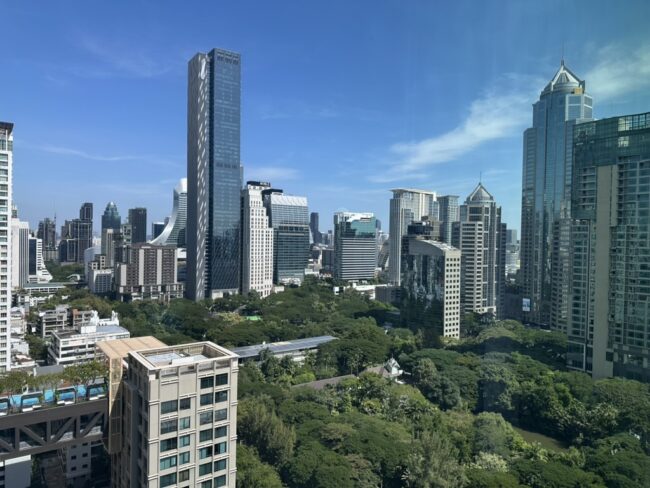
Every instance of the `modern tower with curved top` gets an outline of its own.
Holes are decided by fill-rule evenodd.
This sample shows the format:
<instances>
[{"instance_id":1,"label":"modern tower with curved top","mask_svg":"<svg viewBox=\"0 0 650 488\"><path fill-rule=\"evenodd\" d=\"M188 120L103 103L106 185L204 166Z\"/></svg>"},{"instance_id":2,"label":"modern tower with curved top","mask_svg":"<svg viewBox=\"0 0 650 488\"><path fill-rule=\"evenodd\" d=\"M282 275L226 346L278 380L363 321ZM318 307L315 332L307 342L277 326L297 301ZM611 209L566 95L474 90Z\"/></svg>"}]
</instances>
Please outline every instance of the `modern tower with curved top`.
<instances>
[{"instance_id":1,"label":"modern tower with curved top","mask_svg":"<svg viewBox=\"0 0 650 488\"><path fill-rule=\"evenodd\" d=\"M186 247L186 232L187 210L187 178L181 178L173 193L173 206L172 213L160 235L153 239L150 243L154 245L171 245L182 248Z\"/></svg>"}]
</instances>

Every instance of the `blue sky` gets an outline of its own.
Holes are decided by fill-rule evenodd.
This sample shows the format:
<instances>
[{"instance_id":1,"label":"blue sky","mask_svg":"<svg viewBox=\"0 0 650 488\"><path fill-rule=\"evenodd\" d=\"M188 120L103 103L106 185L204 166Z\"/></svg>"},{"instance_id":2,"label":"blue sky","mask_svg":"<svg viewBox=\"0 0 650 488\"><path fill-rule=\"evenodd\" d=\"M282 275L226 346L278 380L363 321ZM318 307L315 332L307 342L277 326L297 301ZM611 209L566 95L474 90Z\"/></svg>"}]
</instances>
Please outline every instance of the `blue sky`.
<instances>
[{"instance_id":1,"label":"blue sky","mask_svg":"<svg viewBox=\"0 0 650 488\"><path fill-rule=\"evenodd\" d=\"M114 200L124 218L129 207L147 206L150 222L170 214L173 188L186 171L186 66L193 53L221 46L242 53L242 161L247 179L265 179L289 193L308 196L311 210L320 212L322 229L330 228L333 211L374 211L387 230L390 187L416 187L466 197L481 178L503 208L508 226L519 229L522 132L532 121L531 105L557 69L563 51L568 66L585 81L594 99L595 117L650 111L650 2L575 1L449 2L420 1L171 2L134 0L103 2L0 2L3 19L3 58L0 74L0 119L15 122L14 197L21 217L35 227L39 219L56 214L59 221L77 216L81 202L94 201L96 228L107 201Z\"/></svg>"}]
</instances>

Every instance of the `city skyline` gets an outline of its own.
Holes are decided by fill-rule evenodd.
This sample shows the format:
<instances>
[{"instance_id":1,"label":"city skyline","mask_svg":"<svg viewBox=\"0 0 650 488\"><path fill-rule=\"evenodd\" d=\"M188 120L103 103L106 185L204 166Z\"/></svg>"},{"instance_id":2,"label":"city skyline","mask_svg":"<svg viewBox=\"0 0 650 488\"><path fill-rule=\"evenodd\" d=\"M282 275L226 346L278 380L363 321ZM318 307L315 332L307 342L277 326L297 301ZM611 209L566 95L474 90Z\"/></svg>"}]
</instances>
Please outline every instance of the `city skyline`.
<instances>
[{"instance_id":1,"label":"city skyline","mask_svg":"<svg viewBox=\"0 0 650 488\"><path fill-rule=\"evenodd\" d=\"M8 26L12 54L3 84L5 119L16 122L15 203L31 226L56 213L59 223L74 216L80 202L93 200L98 210L114 200L120 209L146 206L153 222L168 216L168 193L185 173L185 65L195 51L218 46L241 52L245 68L242 90L242 162L246 179L271 180L291 193L307 195L311 211L318 211L326 223L336 211L372 212L387 223L389 189L400 186L420 188L443 194L468 194L480 178L503 205L505 222L512 228L519 228L521 165L521 132L530 125L530 107L559 64L563 51L568 65L586 81L595 100L594 117L646 111L649 97L640 94L648 85L647 36L633 26L645 16L628 19L614 9L607 16L580 10L578 4L566 7L567 17L539 23L550 31L543 37L528 32L531 23L507 22L507 33L491 36L501 8L486 11L476 8L462 29L472 29L476 39L492 36L470 53L467 45L437 45L446 28L433 7L419 3L395 13L389 5L376 6L367 25L341 23L340 40L350 51L343 55L323 44L317 36L329 28L326 20L341 10L343 4L333 4L319 21L308 7L294 4L288 19L297 30L259 25L265 9L260 9L240 33L217 18L219 34L202 34L181 30L164 53L156 40L177 26L165 4L154 14L143 4L132 8L151 17L144 27L122 19L120 40L103 26L92 30L95 15L25 6L7 7L8 15L17 19ZM56 56L52 59L35 51L29 28L18 32L13 25L38 25L19 21L40 16L62 21L47 22ZM553 6L539 5L534 13L544 20L554 17ZM571 29L570 12L588 16L590 20ZM464 12L462 2L441 12L453 19ZM239 7L231 7L223 18L235 21L245 14ZM520 36L525 42L517 49L505 44L507 39ZM377 37L377 28L395 27L388 39ZM352 20L365 14L362 3L349 11ZM526 18L522 10L508 8L509 17ZM467 77L468 57L478 56ZM62 31L73 22L89 26ZM108 164L116 171L98 173ZM32 182L31 174L40 174L45 177ZM377 73L387 74L385 80L377 81ZM85 110L90 101L96 105L93 111ZM95 172L103 175L100 182L93 179Z\"/></svg>"}]
</instances>

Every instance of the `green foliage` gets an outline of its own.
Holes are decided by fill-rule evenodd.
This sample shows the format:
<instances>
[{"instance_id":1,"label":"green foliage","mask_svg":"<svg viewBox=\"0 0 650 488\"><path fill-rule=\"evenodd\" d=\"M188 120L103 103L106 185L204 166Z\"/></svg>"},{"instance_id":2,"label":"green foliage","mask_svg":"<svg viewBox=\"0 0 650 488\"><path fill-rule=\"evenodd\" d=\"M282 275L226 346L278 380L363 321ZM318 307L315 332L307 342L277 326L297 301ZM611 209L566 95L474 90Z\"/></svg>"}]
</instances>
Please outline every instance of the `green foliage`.
<instances>
[{"instance_id":1,"label":"green foliage","mask_svg":"<svg viewBox=\"0 0 650 488\"><path fill-rule=\"evenodd\" d=\"M272 400L267 397L258 397L245 399L238 404L238 435L242 442L257 449L261 459L275 466L283 466L292 458L295 440L295 433L292 427L286 425L275 413L270 405Z\"/></svg>"},{"instance_id":2,"label":"green foliage","mask_svg":"<svg viewBox=\"0 0 650 488\"><path fill-rule=\"evenodd\" d=\"M606 486L601 478L595 474L586 472L576 468L569 467L557 462L545 462L534 460L528 460L520 459L513 464L513 470L518 476L521 484L534 488L581 488L594 487L603 488Z\"/></svg>"},{"instance_id":3,"label":"green foliage","mask_svg":"<svg viewBox=\"0 0 650 488\"><path fill-rule=\"evenodd\" d=\"M258 488L262 487L269 488L282 488L282 482L277 472L272 466L261 461L255 449L240 443L237 446L237 471L236 486L239 488Z\"/></svg>"},{"instance_id":4,"label":"green foliage","mask_svg":"<svg viewBox=\"0 0 650 488\"><path fill-rule=\"evenodd\" d=\"M52 282L64 282L68 281L68 276L73 274L77 274L84 275L84 271L83 264L69 264L63 265L51 261L46 262L46 267L52 276Z\"/></svg>"},{"instance_id":5,"label":"green foliage","mask_svg":"<svg viewBox=\"0 0 650 488\"><path fill-rule=\"evenodd\" d=\"M416 488L452 488L465 486L467 480L465 475L464 468L458 461L458 451L446 438L426 433L416 440L406 460L406 468L403 478L405 486Z\"/></svg>"},{"instance_id":6,"label":"green foliage","mask_svg":"<svg viewBox=\"0 0 650 488\"><path fill-rule=\"evenodd\" d=\"M36 335L32 334L25 334L25 340L29 347L30 356L37 361L42 360L46 360L48 355L47 346L44 340L40 337Z\"/></svg>"}]
</instances>

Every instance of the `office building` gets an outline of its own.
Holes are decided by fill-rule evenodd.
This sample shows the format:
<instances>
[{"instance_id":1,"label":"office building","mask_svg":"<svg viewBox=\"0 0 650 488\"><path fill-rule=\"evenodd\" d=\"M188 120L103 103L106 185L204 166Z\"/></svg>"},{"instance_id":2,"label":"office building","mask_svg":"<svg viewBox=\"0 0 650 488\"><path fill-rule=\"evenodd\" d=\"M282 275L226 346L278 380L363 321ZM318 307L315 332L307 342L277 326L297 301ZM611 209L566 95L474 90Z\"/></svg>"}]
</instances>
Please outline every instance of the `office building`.
<instances>
[{"instance_id":1,"label":"office building","mask_svg":"<svg viewBox=\"0 0 650 488\"><path fill-rule=\"evenodd\" d=\"M93 310L94 314L89 322L72 330L52 332L51 342L48 348L48 355L50 364L64 365L77 364L94 360L96 356L96 344L102 341L121 339L128 339L130 335L129 331L120 326L117 316L114 311L111 319L99 319L97 312Z\"/></svg>"},{"instance_id":2,"label":"office building","mask_svg":"<svg viewBox=\"0 0 650 488\"><path fill-rule=\"evenodd\" d=\"M166 218L165 221L152 222L151 235L151 239L154 240L159 236L161 235L166 225L170 218Z\"/></svg>"},{"instance_id":3,"label":"office building","mask_svg":"<svg viewBox=\"0 0 650 488\"><path fill-rule=\"evenodd\" d=\"M80 219L66 220L61 230L61 241L59 245L59 261L62 263L84 263L84 251L93 246L93 219L93 207L92 203L86 202L80 207Z\"/></svg>"},{"instance_id":4,"label":"office building","mask_svg":"<svg viewBox=\"0 0 650 488\"><path fill-rule=\"evenodd\" d=\"M46 268L43 253L43 246L42 239L30 236L28 240L29 256L29 264L28 268L29 274L28 279L29 283L47 283L52 280L52 276Z\"/></svg>"},{"instance_id":5,"label":"office building","mask_svg":"<svg viewBox=\"0 0 650 488\"><path fill-rule=\"evenodd\" d=\"M147 241L147 208L138 207L128 210L128 222L131 226L131 230L132 234L131 241L134 244L143 243Z\"/></svg>"},{"instance_id":6,"label":"office building","mask_svg":"<svg viewBox=\"0 0 650 488\"><path fill-rule=\"evenodd\" d=\"M570 281L571 285L568 362L569 367L590 372L594 378L618 376L650 382L650 280L650 244L648 240L650 203L650 113L610 118L577 125L574 134L574 165L573 169L571 266Z\"/></svg>"},{"instance_id":7,"label":"office building","mask_svg":"<svg viewBox=\"0 0 650 488\"><path fill-rule=\"evenodd\" d=\"M242 293L246 294L253 290L258 292L260 296L265 297L273 291L273 274L274 230L271 226L267 210L264 205L262 192L271 186L267 183L249 181L242 193Z\"/></svg>"},{"instance_id":8,"label":"office building","mask_svg":"<svg viewBox=\"0 0 650 488\"><path fill-rule=\"evenodd\" d=\"M390 241L389 250L389 278L390 282L396 285L400 285L401 275L400 267L401 263L402 236L406 235L408 226L411 222L420 220L424 217L431 217L437 219L439 217L436 199L436 193L427 191L410 189L392 189L393 196L390 201L390 211L389 234Z\"/></svg>"},{"instance_id":9,"label":"office building","mask_svg":"<svg viewBox=\"0 0 650 488\"><path fill-rule=\"evenodd\" d=\"M182 298L184 289L183 284L178 282L177 278L176 255L176 248L171 246L157 246L142 243L130 245L126 247L123 261L116 264L114 279L118 300L127 301L147 299L165 301L175 298Z\"/></svg>"},{"instance_id":10,"label":"office building","mask_svg":"<svg viewBox=\"0 0 650 488\"><path fill-rule=\"evenodd\" d=\"M452 244L462 252L461 297L463 312L485 313L489 312L500 317L505 283L505 228L501 221L501 209L490 194L480 182L460 208L460 221L453 224Z\"/></svg>"},{"instance_id":11,"label":"office building","mask_svg":"<svg viewBox=\"0 0 650 488\"><path fill-rule=\"evenodd\" d=\"M314 244L318 244L322 243L322 237L321 233L319 229L319 212L311 212L310 217L310 221L309 225L312 239L311 242Z\"/></svg>"},{"instance_id":12,"label":"office building","mask_svg":"<svg viewBox=\"0 0 650 488\"><path fill-rule=\"evenodd\" d=\"M197 53L189 63L188 79L187 196L187 297L194 300L217 297L238 292L240 285L240 250L241 220L240 203L243 171L240 162L240 116L241 62L239 54L215 48L208 53Z\"/></svg>"},{"instance_id":13,"label":"office building","mask_svg":"<svg viewBox=\"0 0 650 488\"><path fill-rule=\"evenodd\" d=\"M173 203L172 214L167 220L163 229L159 235L154 237L150 244L157 245L170 245L182 248L186 248L186 233L187 211L187 179L183 177L175 188L173 194Z\"/></svg>"},{"instance_id":14,"label":"office building","mask_svg":"<svg viewBox=\"0 0 650 488\"><path fill-rule=\"evenodd\" d=\"M45 262L58 260L57 240L56 229L56 221L46 218L38 223L37 238L42 239L43 250L43 254Z\"/></svg>"},{"instance_id":15,"label":"office building","mask_svg":"<svg viewBox=\"0 0 650 488\"><path fill-rule=\"evenodd\" d=\"M11 276L12 280L11 285L12 290L23 288L25 284L29 282L29 222L21 221L17 218L12 218L10 231L11 233Z\"/></svg>"},{"instance_id":16,"label":"office building","mask_svg":"<svg viewBox=\"0 0 650 488\"><path fill-rule=\"evenodd\" d=\"M89 289L91 293L99 295L105 295L111 293L113 286L113 280L114 272L113 268L101 268L99 264L96 266L91 268L88 272L87 280Z\"/></svg>"},{"instance_id":17,"label":"office building","mask_svg":"<svg viewBox=\"0 0 650 488\"><path fill-rule=\"evenodd\" d=\"M107 204L104 212L102 216L101 227L102 232L106 229L112 229L119 232L121 225L121 217L118 211L117 207L115 203L111 201Z\"/></svg>"},{"instance_id":18,"label":"office building","mask_svg":"<svg viewBox=\"0 0 650 488\"><path fill-rule=\"evenodd\" d=\"M137 338L119 341L106 341L99 343L99 347L109 360L111 377L121 380L123 363L129 370L124 380L112 382L110 386L108 450L112 460L112 487L119 488L188 486L202 486L235 488L236 473L237 393L238 355L211 342L206 342L138 350L131 345L151 338Z\"/></svg>"},{"instance_id":19,"label":"office building","mask_svg":"<svg viewBox=\"0 0 650 488\"><path fill-rule=\"evenodd\" d=\"M304 278L304 272L308 265L310 248L309 238L309 218L307 197L287 195L280 190L270 188L263 190L264 204L270 219L270 223L274 230L274 283L279 284L300 284Z\"/></svg>"},{"instance_id":20,"label":"office building","mask_svg":"<svg viewBox=\"0 0 650 488\"><path fill-rule=\"evenodd\" d=\"M560 68L541 93L540 98L533 106L533 126L524 132L522 195L521 245L520 252L524 319L530 322L549 326L553 329L566 332L568 316L569 276L569 235L571 213L572 135L575 124L592 119L592 98L585 93L585 82L568 69L562 60Z\"/></svg>"},{"instance_id":21,"label":"office building","mask_svg":"<svg viewBox=\"0 0 650 488\"><path fill-rule=\"evenodd\" d=\"M369 280L374 279L378 261L378 250L376 238L376 220L373 213L336 212L334 216L334 264L333 277L338 280L349 281Z\"/></svg>"},{"instance_id":22,"label":"office building","mask_svg":"<svg viewBox=\"0 0 650 488\"><path fill-rule=\"evenodd\" d=\"M441 223L440 239L444 242L451 243L451 238L453 223L460 220L458 196L452 195L447 195L443 196L438 196L437 199L439 211L439 220Z\"/></svg>"},{"instance_id":23,"label":"office building","mask_svg":"<svg viewBox=\"0 0 650 488\"><path fill-rule=\"evenodd\" d=\"M10 369L10 353L9 326L11 301L12 269L12 249L10 221L12 204L13 139L13 123L5 122L0 122L0 262L1 266L0 271L0 374Z\"/></svg>"},{"instance_id":24,"label":"office building","mask_svg":"<svg viewBox=\"0 0 650 488\"><path fill-rule=\"evenodd\" d=\"M411 310L421 310L431 321L430 325L441 337L460 338L460 293L461 251L448 244L432 239L433 229L427 230L430 224L426 221L407 229L407 233L402 239L402 273L401 282L402 290L407 294L404 298L410 305Z\"/></svg>"}]
</instances>

